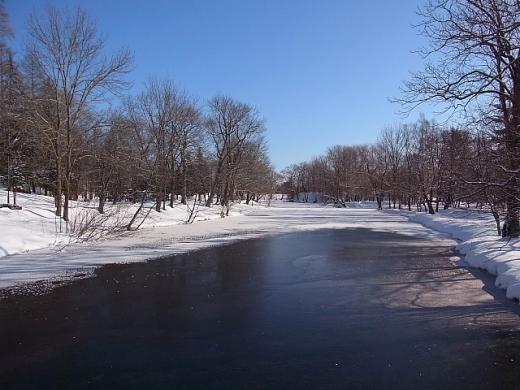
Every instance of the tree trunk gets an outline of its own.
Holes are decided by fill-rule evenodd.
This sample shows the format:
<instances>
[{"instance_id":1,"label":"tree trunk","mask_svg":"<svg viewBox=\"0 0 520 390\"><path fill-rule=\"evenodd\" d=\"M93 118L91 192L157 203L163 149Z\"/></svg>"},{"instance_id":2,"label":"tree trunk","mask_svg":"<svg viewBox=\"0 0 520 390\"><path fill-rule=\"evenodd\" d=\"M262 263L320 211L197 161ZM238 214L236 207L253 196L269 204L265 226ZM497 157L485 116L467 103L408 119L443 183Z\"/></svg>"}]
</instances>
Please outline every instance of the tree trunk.
<instances>
[{"instance_id":1,"label":"tree trunk","mask_svg":"<svg viewBox=\"0 0 520 390\"><path fill-rule=\"evenodd\" d=\"M378 196L376 196L376 200L378 205L378 210L382 210L382 199Z\"/></svg>"},{"instance_id":2,"label":"tree trunk","mask_svg":"<svg viewBox=\"0 0 520 390\"><path fill-rule=\"evenodd\" d=\"M69 221L69 207L70 193L72 162L71 130L72 131L71 127L69 107L67 107L67 121L66 125L67 145L66 143L67 151L66 158L65 181L65 194L63 216L63 221Z\"/></svg>"},{"instance_id":3,"label":"tree trunk","mask_svg":"<svg viewBox=\"0 0 520 390\"><path fill-rule=\"evenodd\" d=\"M141 200L140 205L132 217L129 223L126 228L128 231L132 230L132 226L143 207L146 197L146 192L143 192Z\"/></svg>"},{"instance_id":4,"label":"tree trunk","mask_svg":"<svg viewBox=\"0 0 520 390\"><path fill-rule=\"evenodd\" d=\"M64 199L63 216L63 220L65 221L69 221L69 204L70 190L70 186L67 179L66 181L65 179L65 195Z\"/></svg>"},{"instance_id":5,"label":"tree trunk","mask_svg":"<svg viewBox=\"0 0 520 390\"><path fill-rule=\"evenodd\" d=\"M496 225L497 233L500 237L502 235L502 231L500 221L500 217L498 212L493 208L492 209L492 214L494 218Z\"/></svg>"},{"instance_id":6,"label":"tree trunk","mask_svg":"<svg viewBox=\"0 0 520 390\"><path fill-rule=\"evenodd\" d=\"M113 195L113 199L112 204L115 205L116 205L119 197L119 193L120 187L119 182L115 182L118 183L115 186Z\"/></svg>"},{"instance_id":7,"label":"tree trunk","mask_svg":"<svg viewBox=\"0 0 520 390\"><path fill-rule=\"evenodd\" d=\"M220 201L221 206L226 207L229 211L229 184L227 179L222 193L221 202ZM227 216L227 213L226 214Z\"/></svg>"},{"instance_id":8,"label":"tree trunk","mask_svg":"<svg viewBox=\"0 0 520 390\"><path fill-rule=\"evenodd\" d=\"M156 195L156 203L155 207L157 212L161 212L161 206L162 200L161 193L159 190Z\"/></svg>"},{"instance_id":9,"label":"tree trunk","mask_svg":"<svg viewBox=\"0 0 520 390\"><path fill-rule=\"evenodd\" d=\"M206 207L211 207L215 194L217 186L219 183L222 170L223 162L224 161L219 161L213 182L211 184L210 192L207 199L206 203Z\"/></svg>"},{"instance_id":10,"label":"tree trunk","mask_svg":"<svg viewBox=\"0 0 520 390\"><path fill-rule=\"evenodd\" d=\"M517 237L520 235L520 228L518 200L514 199L508 199L507 205L507 209L504 226L502 230L502 236Z\"/></svg>"},{"instance_id":11,"label":"tree trunk","mask_svg":"<svg viewBox=\"0 0 520 390\"><path fill-rule=\"evenodd\" d=\"M517 60L513 66L513 99L511 110L511 119L506 123L505 130L505 143L508 163L510 171L517 171L520 167L520 137L518 132L520 127L520 64ZM520 234L520 226L519 213L520 207L518 185L516 174L509 182L507 189L508 196L506 200L507 209L505 225L506 228L502 230L502 235L513 237L518 237Z\"/></svg>"},{"instance_id":12,"label":"tree trunk","mask_svg":"<svg viewBox=\"0 0 520 390\"><path fill-rule=\"evenodd\" d=\"M101 191L99 194L99 200L98 211L100 214L104 214L104 207L106 199L106 196L104 191Z\"/></svg>"},{"instance_id":13,"label":"tree trunk","mask_svg":"<svg viewBox=\"0 0 520 390\"><path fill-rule=\"evenodd\" d=\"M167 188L167 184L165 180L162 193L162 210L166 210L166 204Z\"/></svg>"},{"instance_id":14,"label":"tree trunk","mask_svg":"<svg viewBox=\"0 0 520 390\"><path fill-rule=\"evenodd\" d=\"M173 174L170 181L170 197L169 204L170 208L173 208L174 206L174 198L175 184L173 176Z\"/></svg>"},{"instance_id":15,"label":"tree trunk","mask_svg":"<svg viewBox=\"0 0 520 390\"><path fill-rule=\"evenodd\" d=\"M185 205L187 204L187 171L186 167L183 167L183 186L182 190L181 203Z\"/></svg>"},{"instance_id":16,"label":"tree trunk","mask_svg":"<svg viewBox=\"0 0 520 390\"><path fill-rule=\"evenodd\" d=\"M436 214L435 213L431 199L429 199L427 195L424 195L424 199L426 203L428 213L432 215Z\"/></svg>"},{"instance_id":17,"label":"tree trunk","mask_svg":"<svg viewBox=\"0 0 520 390\"><path fill-rule=\"evenodd\" d=\"M56 183L56 187L55 200L56 210L55 215L61 217L62 211L62 204L61 200L62 192L62 176L61 165L58 159L56 168L57 170Z\"/></svg>"},{"instance_id":18,"label":"tree trunk","mask_svg":"<svg viewBox=\"0 0 520 390\"><path fill-rule=\"evenodd\" d=\"M450 206L451 208L451 205L453 201L453 196L451 194L447 194L446 199L446 201L444 205L444 209L447 210Z\"/></svg>"}]
</instances>

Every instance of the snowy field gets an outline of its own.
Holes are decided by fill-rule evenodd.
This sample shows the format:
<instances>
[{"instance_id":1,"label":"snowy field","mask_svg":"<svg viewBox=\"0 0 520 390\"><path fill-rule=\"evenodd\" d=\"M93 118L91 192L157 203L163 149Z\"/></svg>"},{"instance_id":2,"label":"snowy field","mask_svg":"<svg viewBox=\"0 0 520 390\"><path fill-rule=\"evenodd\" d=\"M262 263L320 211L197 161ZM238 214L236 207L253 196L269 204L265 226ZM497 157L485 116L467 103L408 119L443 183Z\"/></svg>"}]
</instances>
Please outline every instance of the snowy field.
<instances>
[{"instance_id":1,"label":"snowy field","mask_svg":"<svg viewBox=\"0 0 520 390\"><path fill-rule=\"evenodd\" d=\"M20 252L0 258L0 287L7 287L26 282L33 282L58 277L67 279L79 272L84 273L101 264L140 261L166 255L185 252L205 247L271 234L305 230L353 228L368 228L380 231L389 231L440 239L439 235L418 225L407 221L407 217L399 215L388 215L359 204L349 204L349 208L324 207L318 204L304 204L273 201L270 207L263 205L235 205L232 210L232 217L220 218L220 207L200 210L197 223L183 224L186 211L181 205L164 213L153 213L140 230L133 232L125 232L99 240L86 242L72 242L63 234L56 233L52 199L30 195L19 195L20 204L25 206L22 211L1 210L2 232L0 236L0 245L7 253ZM68 240L68 245L62 245Z\"/></svg>"},{"instance_id":2,"label":"snowy field","mask_svg":"<svg viewBox=\"0 0 520 390\"><path fill-rule=\"evenodd\" d=\"M70 201L70 222L67 224L55 216L54 198L47 196L31 194L17 193L17 204L22 206L22 210L11 210L7 208L0 208L1 235L0 240L0 257L47 247L58 247L67 245L77 241L96 240L102 238L109 238L118 230L124 230L124 226L128 224L139 205L135 204L119 204L115 206L108 202L105 207L105 212L102 216L97 210L97 201L85 202ZM167 206L165 210L159 213L154 210L152 203L147 203L132 226L137 226L142 222L141 228L149 228L184 224L189 217L189 213L186 206L179 203L175 204L173 209ZM196 222L220 218L220 207L208 208L202 206L197 209ZM6 190L0 190L0 200L7 200ZM239 206L236 211L232 211L231 215L239 214Z\"/></svg>"}]
</instances>

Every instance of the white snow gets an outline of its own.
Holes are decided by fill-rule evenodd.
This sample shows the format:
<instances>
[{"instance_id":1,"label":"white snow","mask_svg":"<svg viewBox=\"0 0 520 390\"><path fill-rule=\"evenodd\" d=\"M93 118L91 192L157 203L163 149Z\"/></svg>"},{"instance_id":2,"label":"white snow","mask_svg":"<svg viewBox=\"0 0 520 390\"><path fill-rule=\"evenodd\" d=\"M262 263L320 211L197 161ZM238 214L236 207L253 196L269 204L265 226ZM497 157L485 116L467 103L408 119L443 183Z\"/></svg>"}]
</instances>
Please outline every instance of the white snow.
<instances>
[{"instance_id":1,"label":"white snow","mask_svg":"<svg viewBox=\"0 0 520 390\"><path fill-rule=\"evenodd\" d=\"M5 207L0 209L0 257L20 252L32 250L50 246L62 244L69 241L69 236L56 233L58 219L54 216L52 199L44 196L17 194L17 203L24 208L21 210L11 210ZM6 198L6 192L0 189L0 203L4 202Z\"/></svg>"},{"instance_id":2,"label":"white snow","mask_svg":"<svg viewBox=\"0 0 520 390\"><path fill-rule=\"evenodd\" d=\"M471 266L483 269L496 276L495 285L506 290L506 294L508 298L520 300L520 240L516 238L512 239L498 237L492 216L488 213L473 209L455 209L451 210L441 210L438 214L432 215L424 213L401 211L397 213L386 213L392 215L407 215L410 221L419 223L426 227L445 233L458 240L457 250L465 255L465 262Z\"/></svg>"},{"instance_id":3,"label":"white snow","mask_svg":"<svg viewBox=\"0 0 520 390\"><path fill-rule=\"evenodd\" d=\"M107 203L105 207L105 214L101 215L97 210L97 201L79 202L71 201L70 208L70 222L67 224L55 216L54 198L42 195L17 193L17 204L22 206L22 210L11 210L6 207L0 209L0 257L47 247L59 247L78 241L85 241L87 237L97 239L106 237L108 233L117 227L121 228L129 222L139 205L130 203L114 205ZM144 219L141 228L148 228L184 224L189 215L186 206L176 202L173 208L168 207L159 213L154 210L152 203L146 204L134 226ZM200 206L197 211L195 222L220 218L220 208L216 207L210 208ZM0 190L0 200L4 201L7 197L5 190ZM149 207L153 207L145 220L143 217L147 214ZM238 214L239 207L237 211L232 211L231 215ZM78 233L83 230L82 234Z\"/></svg>"},{"instance_id":4,"label":"white snow","mask_svg":"<svg viewBox=\"0 0 520 390\"><path fill-rule=\"evenodd\" d=\"M2 210L1 221L0 245L6 253L21 252L0 258L0 288L27 282L33 282L92 269L102 264L141 261L156 257L185 252L201 248L269 234L318 229L365 228L431 238L431 245L446 238L428 229L408 221L406 216L385 214L358 204L349 204L347 208L324 207L318 204L304 204L273 201L270 208L263 205L233 205L232 217L221 219L219 207L203 208L195 224L183 224L186 212L183 205L163 213L153 213L140 230L133 232L126 232L100 240L85 242L72 242L64 246L54 245L69 240L62 234L56 233L52 199L34 195L19 195L19 203L26 207L20 211ZM30 245L22 237L36 236ZM79 204L74 211L76 219L81 214ZM127 212L119 210L115 215L119 217Z\"/></svg>"}]
</instances>

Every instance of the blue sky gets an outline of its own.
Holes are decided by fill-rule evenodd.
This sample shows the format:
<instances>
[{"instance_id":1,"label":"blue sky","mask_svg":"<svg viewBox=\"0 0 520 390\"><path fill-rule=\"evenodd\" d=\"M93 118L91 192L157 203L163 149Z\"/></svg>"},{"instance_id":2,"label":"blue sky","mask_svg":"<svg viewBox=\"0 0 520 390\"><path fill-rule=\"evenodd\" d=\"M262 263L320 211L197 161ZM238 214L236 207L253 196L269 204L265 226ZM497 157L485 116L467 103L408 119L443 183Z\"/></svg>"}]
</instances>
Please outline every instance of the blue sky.
<instances>
[{"instance_id":1,"label":"blue sky","mask_svg":"<svg viewBox=\"0 0 520 390\"><path fill-rule=\"evenodd\" d=\"M399 95L399 86L412 70L420 70L422 61L413 51L423 43L411 25L418 21L415 13L422 0L377 1L333 0L218 0L142 0L53 0L52 5L71 8L79 4L90 13L107 39L109 48L128 47L134 52L133 88L137 91L148 77L169 77L203 102L215 94L226 94L257 107L266 121L271 158L278 169L326 152L327 147L337 144L356 144L373 142L382 127L400 122L399 107L387 101L388 97ZM16 36L13 47L21 52L27 18L31 13L41 13L47 1L40 0L5 0ZM406 120L413 120L419 115L418 111ZM425 106L421 111L430 112Z\"/></svg>"}]
</instances>

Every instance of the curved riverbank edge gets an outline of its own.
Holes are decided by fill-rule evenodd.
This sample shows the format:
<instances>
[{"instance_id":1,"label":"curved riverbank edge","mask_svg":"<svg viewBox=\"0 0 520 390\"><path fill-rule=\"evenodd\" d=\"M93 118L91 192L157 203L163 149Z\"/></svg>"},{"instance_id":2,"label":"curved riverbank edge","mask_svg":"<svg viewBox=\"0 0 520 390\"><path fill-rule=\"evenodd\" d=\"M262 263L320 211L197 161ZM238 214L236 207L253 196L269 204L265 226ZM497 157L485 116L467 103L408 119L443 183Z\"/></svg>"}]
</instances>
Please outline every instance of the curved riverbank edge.
<instances>
[{"instance_id":1,"label":"curved riverbank edge","mask_svg":"<svg viewBox=\"0 0 520 390\"><path fill-rule=\"evenodd\" d=\"M465 255L465 262L473 267L485 270L496 277L495 282L496 286L505 290L508 298L520 301L520 240L516 238L503 238L497 235L495 228L495 222L490 214L479 210L452 209L454 210L442 210L435 215L419 212L400 210L385 210L385 213L392 214L397 213L407 217L410 222L414 222L436 231L447 234L459 242L456 246L456 250Z\"/></svg>"}]
</instances>

